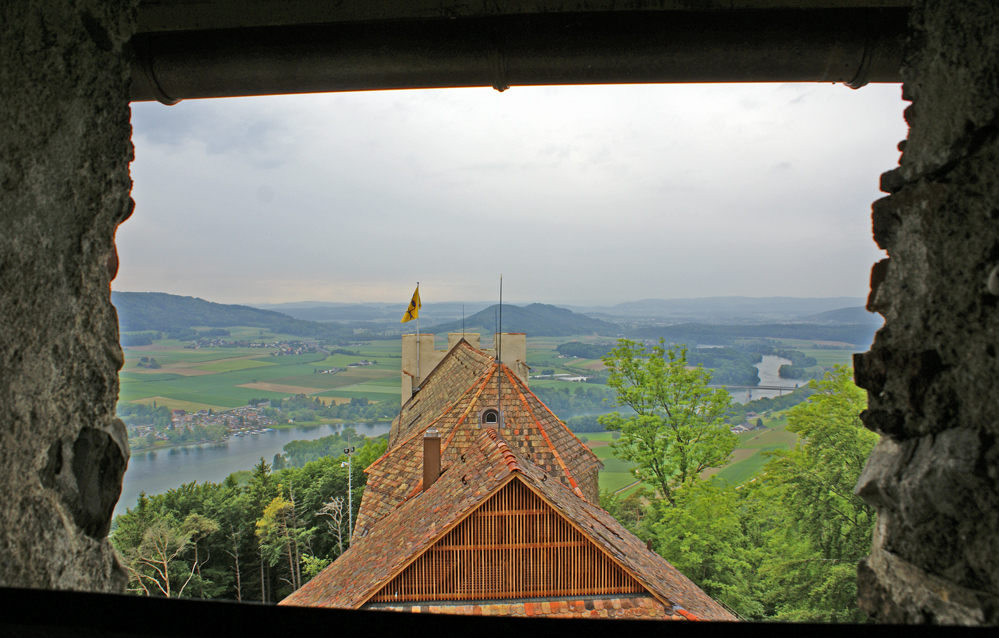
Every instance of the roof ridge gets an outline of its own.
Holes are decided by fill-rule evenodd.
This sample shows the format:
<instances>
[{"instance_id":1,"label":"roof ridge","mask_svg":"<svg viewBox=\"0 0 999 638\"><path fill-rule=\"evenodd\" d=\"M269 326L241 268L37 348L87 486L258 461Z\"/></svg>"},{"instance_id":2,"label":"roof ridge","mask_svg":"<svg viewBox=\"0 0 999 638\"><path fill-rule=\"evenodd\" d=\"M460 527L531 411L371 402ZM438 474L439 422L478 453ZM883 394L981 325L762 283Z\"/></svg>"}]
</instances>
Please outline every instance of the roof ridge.
<instances>
[{"instance_id":1,"label":"roof ridge","mask_svg":"<svg viewBox=\"0 0 999 638\"><path fill-rule=\"evenodd\" d=\"M434 368L420 381L420 388L422 388L435 374L441 367L441 364L449 357L453 356L454 354L462 344L474 353L490 359L490 356L472 346L463 338L453 346L449 348L447 352ZM400 411L418 395L415 392L405 403L400 406Z\"/></svg>"},{"instance_id":2,"label":"roof ridge","mask_svg":"<svg viewBox=\"0 0 999 638\"><path fill-rule=\"evenodd\" d=\"M517 457L504 439L499 436L496 430L492 428L488 428L485 432L496 444L502 455L505 462L510 470L515 472L524 473L518 461Z\"/></svg>"},{"instance_id":3,"label":"roof ridge","mask_svg":"<svg viewBox=\"0 0 999 638\"><path fill-rule=\"evenodd\" d=\"M470 401L463 414L455 424L447 439L442 445L442 451L448 448L455 435L465 421L469 413L477 402L482 392L488 384L500 364L493 363L490 368L471 401ZM467 394L467 390L458 401L455 401L455 404Z\"/></svg>"},{"instance_id":4,"label":"roof ridge","mask_svg":"<svg viewBox=\"0 0 999 638\"><path fill-rule=\"evenodd\" d=\"M517 390L518 394L528 413L534 420L546 443L550 449L576 494L581 498L586 499L573 476L567 465L562 458L557 448L552 442L544 426L532 409L524 394L519 388L508 367L504 366L508 378Z\"/></svg>"},{"instance_id":5,"label":"roof ridge","mask_svg":"<svg viewBox=\"0 0 999 638\"><path fill-rule=\"evenodd\" d=\"M464 343L469 349L478 354L485 357L492 358L482 350L473 346L466 340L462 337L456 345L455 348L459 343ZM476 334L474 333L460 333L463 334Z\"/></svg>"},{"instance_id":6,"label":"roof ridge","mask_svg":"<svg viewBox=\"0 0 999 638\"><path fill-rule=\"evenodd\" d=\"M476 384L472 384L455 400L451 403L433 420L428 423L426 427L415 430L408 436L392 448L388 450L380 457L371 463L364 471L366 473L385 458L393 451L402 447L434 425L445 416L466 396L473 390ZM442 446L442 450L446 448L457 429L463 422L470 408L475 402L482 389L489 380L488 377L483 383L461 418L455 425L446 443ZM492 367L489 376L491 377Z\"/></svg>"},{"instance_id":7,"label":"roof ridge","mask_svg":"<svg viewBox=\"0 0 999 638\"><path fill-rule=\"evenodd\" d=\"M702 621L702 619L695 614L692 613L681 607L674 605L673 608L678 613L685 618L690 621Z\"/></svg>"},{"instance_id":8,"label":"roof ridge","mask_svg":"<svg viewBox=\"0 0 999 638\"><path fill-rule=\"evenodd\" d=\"M563 428L596 460L600 461L599 457L584 443L579 438L543 401L518 377L516 377L520 385L522 385L525 391L546 410L556 417L556 419Z\"/></svg>"},{"instance_id":9,"label":"roof ridge","mask_svg":"<svg viewBox=\"0 0 999 638\"><path fill-rule=\"evenodd\" d=\"M513 472L523 473L523 469L518 462L516 456L508 445L498 434L494 428L489 428L470 445L477 444L484 436L488 435L496 444L508 468ZM422 493L423 480L421 476L411 493L396 505L396 509L400 507L410 499Z\"/></svg>"}]
</instances>

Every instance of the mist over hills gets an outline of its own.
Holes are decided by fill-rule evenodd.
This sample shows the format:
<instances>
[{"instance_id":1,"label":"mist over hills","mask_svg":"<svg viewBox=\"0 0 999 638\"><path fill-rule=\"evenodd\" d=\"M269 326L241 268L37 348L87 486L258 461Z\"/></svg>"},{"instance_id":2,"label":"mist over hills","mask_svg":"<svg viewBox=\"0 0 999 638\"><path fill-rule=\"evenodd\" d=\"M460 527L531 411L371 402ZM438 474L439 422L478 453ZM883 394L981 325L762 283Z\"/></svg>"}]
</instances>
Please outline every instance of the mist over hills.
<instances>
[{"instance_id":1,"label":"mist over hills","mask_svg":"<svg viewBox=\"0 0 999 638\"><path fill-rule=\"evenodd\" d=\"M762 323L805 320L811 315L851 307L862 307L866 300L861 297L800 298L788 297L749 297L733 296L677 299L648 299L602 307L590 306L562 306L577 312L610 320L629 321L657 320L679 322L724 323Z\"/></svg>"},{"instance_id":2,"label":"mist over hills","mask_svg":"<svg viewBox=\"0 0 999 638\"><path fill-rule=\"evenodd\" d=\"M641 324L698 323L715 323L756 324L794 321L856 323L874 323L879 320L862 310L866 300L860 297L799 298L787 297L740 297L736 296L677 299L648 299L607 306L587 306L563 304L547 304L608 322ZM374 321L394 322L400 320L408 302L383 303L292 302L280 304L252 304L256 307L281 312L299 319L314 321ZM428 326L438 323L460 321L463 310L467 322L472 315L493 306L492 302L425 302L421 310L421 322ZM839 315L817 316L832 311L845 311ZM844 312L849 308L854 308L852 319Z\"/></svg>"},{"instance_id":3,"label":"mist over hills","mask_svg":"<svg viewBox=\"0 0 999 638\"><path fill-rule=\"evenodd\" d=\"M869 312L864 306L856 306L854 307L847 307L820 313L802 318L803 321L826 323L837 323L846 324L853 323L860 324L883 325L884 319L879 314Z\"/></svg>"},{"instance_id":4,"label":"mist over hills","mask_svg":"<svg viewBox=\"0 0 999 638\"><path fill-rule=\"evenodd\" d=\"M662 338L678 343L722 345L746 338L783 338L808 339L864 345L869 344L883 320L861 307L862 299L846 298L801 299L789 298L751 298L738 297L677 300L646 300L604 308L617 313L583 313L551 304L503 305L502 331L521 332L534 336L598 335L603 337ZM176 332L183 328L240 326L264 327L276 333L336 341L397 338L400 333L413 331L414 324L399 323L407 304L346 304L300 307L296 304L274 304L285 312L242 305L220 304L197 298L158 293L116 292L111 293L123 332L153 331ZM440 334L462 331L461 311L465 310L464 330L489 335L497 330L498 304L444 302L423 305L420 312L421 330ZM858 304L843 307L843 302Z\"/></svg>"},{"instance_id":5,"label":"mist over hills","mask_svg":"<svg viewBox=\"0 0 999 638\"><path fill-rule=\"evenodd\" d=\"M254 306L280 312L299 319L314 321L354 321L399 322L408 307L408 301L401 303L364 303L360 304L321 302L295 302L284 304L262 304ZM468 316L490 306L489 302L438 302L423 304L420 313L421 322L430 325L436 323L460 320L463 312Z\"/></svg>"}]
</instances>

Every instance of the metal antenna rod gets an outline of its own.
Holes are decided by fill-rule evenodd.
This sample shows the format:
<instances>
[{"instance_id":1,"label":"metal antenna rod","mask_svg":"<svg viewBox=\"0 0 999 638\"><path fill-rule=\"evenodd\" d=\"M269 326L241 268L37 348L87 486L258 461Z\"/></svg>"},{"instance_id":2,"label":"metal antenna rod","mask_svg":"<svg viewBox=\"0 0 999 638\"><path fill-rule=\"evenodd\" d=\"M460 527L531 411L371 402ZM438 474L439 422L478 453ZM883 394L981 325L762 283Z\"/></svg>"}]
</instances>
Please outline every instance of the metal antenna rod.
<instances>
[{"instance_id":1,"label":"metal antenna rod","mask_svg":"<svg viewBox=\"0 0 999 638\"><path fill-rule=\"evenodd\" d=\"M416 374L417 385L418 389L422 383L422 380L420 376L420 342L419 319L419 308L416 309L417 315L416 320L417 324L416 327L417 357ZM418 295L419 282L417 282L417 293Z\"/></svg>"},{"instance_id":2,"label":"metal antenna rod","mask_svg":"<svg viewBox=\"0 0 999 638\"><path fill-rule=\"evenodd\" d=\"M502 431L504 420L501 403L502 399L501 391L502 381L502 274L500 278L499 301L499 317L497 327L496 339L497 343L493 344L496 348L498 369L497 370L498 377L497 388L497 409L498 415L497 420L498 428Z\"/></svg>"},{"instance_id":3,"label":"metal antenna rod","mask_svg":"<svg viewBox=\"0 0 999 638\"><path fill-rule=\"evenodd\" d=\"M500 362L502 361L502 286L502 274L500 278L499 299L499 317L498 326L499 342L497 346L497 357Z\"/></svg>"}]
</instances>

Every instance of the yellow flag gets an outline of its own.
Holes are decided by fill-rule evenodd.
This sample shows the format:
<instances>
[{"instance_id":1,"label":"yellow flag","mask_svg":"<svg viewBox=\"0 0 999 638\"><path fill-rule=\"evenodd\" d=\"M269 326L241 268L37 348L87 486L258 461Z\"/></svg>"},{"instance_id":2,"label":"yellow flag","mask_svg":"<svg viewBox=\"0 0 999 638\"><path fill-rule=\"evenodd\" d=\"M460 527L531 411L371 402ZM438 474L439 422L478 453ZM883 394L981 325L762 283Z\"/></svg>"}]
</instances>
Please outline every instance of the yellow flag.
<instances>
[{"instance_id":1,"label":"yellow flag","mask_svg":"<svg viewBox=\"0 0 999 638\"><path fill-rule=\"evenodd\" d=\"M419 310L421 306L421 304L418 285L408 308L404 316L401 320L401 324L417 318Z\"/></svg>"}]
</instances>

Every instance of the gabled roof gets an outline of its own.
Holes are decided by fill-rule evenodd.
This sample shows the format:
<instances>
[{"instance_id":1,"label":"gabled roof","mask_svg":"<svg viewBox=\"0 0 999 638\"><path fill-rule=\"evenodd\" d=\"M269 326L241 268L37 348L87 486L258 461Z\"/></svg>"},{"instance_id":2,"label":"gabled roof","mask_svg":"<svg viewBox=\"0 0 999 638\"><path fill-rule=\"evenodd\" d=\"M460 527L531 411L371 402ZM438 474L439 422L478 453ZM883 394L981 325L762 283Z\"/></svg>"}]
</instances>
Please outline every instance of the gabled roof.
<instances>
[{"instance_id":1,"label":"gabled roof","mask_svg":"<svg viewBox=\"0 0 999 638\"><path fill-rule=\"evenodd\" d=\"M520 481L539 496L662 603L686 611L682 614L690 619L731 620L736 619L663 559L646 548L645 544L598 506L587 501L511 448L495 430L485 430L467 447L461 465L454 465L429 489L416 495L391 512L363 538L356 538L353 546L329 567L281 603L286 605L360 608L385 585L510 481Z\"/></svg>"},{"instance_id":2,"label":"gabled roof","mask_svg":"<svg viewBox=\"0 0 999 638\"><path fill-rule=\"evenodd\" d=\"M355 535L364 535L382 518L406 500L419 493L422 486L422 436L432 424L441 435L442 471L459 462L466 448L482 433L478 417L483 409L501 406L503 413L502 426L497 430L511 447L583 498L598 502L597 473L602 464L596 455L584 444L506 367L462 340L448 354L427 378L418 394L405 405L392 429L396 435L387 452L365 470L368 478L355 528Z\"/></svg>"}]
</instances>

